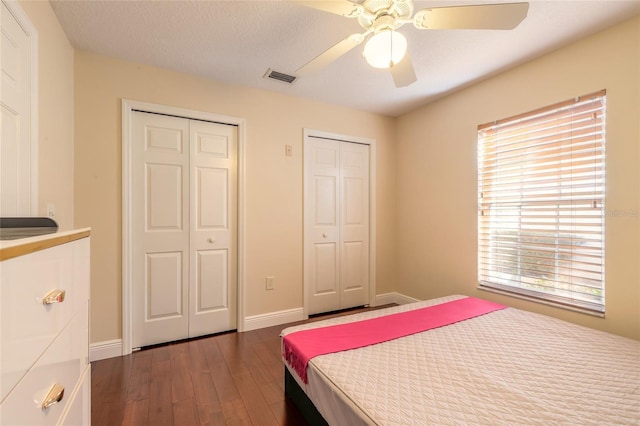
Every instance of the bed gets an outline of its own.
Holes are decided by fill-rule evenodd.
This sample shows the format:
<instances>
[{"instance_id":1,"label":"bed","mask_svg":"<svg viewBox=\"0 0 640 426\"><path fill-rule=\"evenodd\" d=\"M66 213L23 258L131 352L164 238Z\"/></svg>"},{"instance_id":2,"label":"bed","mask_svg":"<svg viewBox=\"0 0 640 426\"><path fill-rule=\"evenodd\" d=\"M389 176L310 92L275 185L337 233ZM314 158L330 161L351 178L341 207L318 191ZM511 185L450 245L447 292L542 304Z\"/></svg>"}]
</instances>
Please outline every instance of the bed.
<instances>
[{"instance_id":1,"label":"bed","mask_svg":"<svg viewBox=\"0 0 640 426\"><path fill-rule=\"evenodd\" d=\"M310 424L349 425L404 425L489 424L522 425L540 424L621 425L640 425L640 342L587 328L545 316L507 307L449 324L368 346L315 356L308 361L305 380L286 354L285 341L302 331L386 316L440 305L467 298L456 295L290 327L281 332L285 368L285 391L301 410Z\"/></svg>"}]
</instances>

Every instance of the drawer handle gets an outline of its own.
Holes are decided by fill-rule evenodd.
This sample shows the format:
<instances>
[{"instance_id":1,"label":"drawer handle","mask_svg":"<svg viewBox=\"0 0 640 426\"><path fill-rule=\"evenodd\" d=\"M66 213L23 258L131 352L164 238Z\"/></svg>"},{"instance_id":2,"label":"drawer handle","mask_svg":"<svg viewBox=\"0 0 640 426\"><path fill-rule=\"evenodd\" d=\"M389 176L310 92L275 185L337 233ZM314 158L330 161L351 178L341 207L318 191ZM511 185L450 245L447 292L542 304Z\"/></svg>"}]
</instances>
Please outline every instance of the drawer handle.
<instances>
[{"instance_id":1,"label":"drawer handle","mask_svg":"<svg viewBox=\"0 0 640 426\"><path fill-rule=\"evenodd\" d=\"M43 304L47 305L55 303L60 303L64 301L65 297L65 290L63 290L55 289L48 293L43 299Z\"/></svg>"},{"instance_id":2,"label":"drawer handle","mask_svg":"<svg viewBox=\"0 0 640 426\"><path fill-rule=\"evenodd\" d=\"M48 409L51 406L59 402L63 399L64 393L64 387L58 384L54 384L50 389L43 401L41 408L44 410Z\"/></svg>"}]
</instances>

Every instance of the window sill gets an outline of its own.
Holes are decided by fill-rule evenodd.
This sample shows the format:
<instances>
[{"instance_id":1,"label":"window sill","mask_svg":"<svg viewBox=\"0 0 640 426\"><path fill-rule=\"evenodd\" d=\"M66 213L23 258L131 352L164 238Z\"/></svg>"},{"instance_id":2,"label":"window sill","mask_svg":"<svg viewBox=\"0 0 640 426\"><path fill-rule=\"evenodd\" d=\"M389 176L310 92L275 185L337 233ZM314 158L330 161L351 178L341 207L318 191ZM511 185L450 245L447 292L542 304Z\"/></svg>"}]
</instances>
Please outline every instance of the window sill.
<instances>
[{"instance_id":1,"label":"window sill","mask_svg":"<svg viewBox=\"0 0 640 426\"><path fill-rule=\"evenodd\" d=\"M568 305L525 295L513 292L506 291L491 287L485 286L478 284L477 289L515 298L549 306L579 313L593 316L601 318L605 318L605 313Z\"/></svg>"}]
</instances>

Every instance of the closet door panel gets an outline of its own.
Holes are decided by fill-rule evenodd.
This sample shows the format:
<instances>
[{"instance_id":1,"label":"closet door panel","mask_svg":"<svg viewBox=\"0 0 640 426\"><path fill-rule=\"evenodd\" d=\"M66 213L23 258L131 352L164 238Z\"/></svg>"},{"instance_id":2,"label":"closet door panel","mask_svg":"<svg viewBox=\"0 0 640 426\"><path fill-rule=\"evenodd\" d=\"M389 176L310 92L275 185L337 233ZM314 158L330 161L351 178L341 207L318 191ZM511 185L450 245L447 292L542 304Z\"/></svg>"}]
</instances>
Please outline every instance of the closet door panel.
<instances>
[{"instance_id":1,"label":"closet door panel","mask_svg":"<svg viewBox=\"0 0 640 426\"><path fill-rule=\"evenodd\" d=\"M209 230L219 229L226 230L229 228L228 217L228 204L229 170L222 168L212 168L198 167L196 170L198 192L197 197L196 227L200 230L211 229Z\"/></svg>"},{"instance_id":2,"label":"closet door panel","mask_svg":"<svg viewBox=\"0 0 640 426\"><path fill-rule=\"evenodd\" d=\"M237 213L237 127L216 123L190 120L190 134L191 194L190 243L191 259L189 336L194 337L228 330L236 328L236 315L237 262L236 255L237 225L236 221Z\"/></svg>"},{"instance_id":3,"label":"closet door panel","mask_svg":"<svg viewBox=\"0 0 640 426\"><path fill-rule=\"evenodd\" d=\"M204 313L217 310L229 308L228 290L226 284L228 280L227 266L228 262L228 254L227 250L201 250L197 252L196 267L196 293L195 314Z\"/></svg>"},{"instance_id":4,"label":"closet door panel","mask_svg":"<svg viewBox=\"0 0 640 426\"><path fill-rule=\"evenodd\" d=\"M131 215L132 231L132 321L133 329L132 348L140 347L188 337L189 219L189 159L188 154L189 122L183 119L141 112L134 112L132 158L132 211Z\"/></svg>"},{"instance_id":5,"label":"closet door panel","mask_svg":"<svg viewBox=\"0 0 640 426\"><path fill-rule=\"evenodd\" d=\"M312 314L338 309L339 303L339 206L340 200L339 189L339 168L340 142L321 139L310 139L305 144L305 170L304 211L305 233L304 240L305 282L307 313Z\"/></svg>"},{"instance_id":6,"label":"closet door panel","mask_svg":"<svg viewBox=\"0 0 640 426\"><path fill-rule=\"evenodd\" d=\"M183 222L182 200L184 196L182 179L184 174L183 168L179 165L174 165L146 163L146 219L145 223L147 231L182 230Z\"/></svg>"},{"instance_id":7,"label":"closet door panel","mask_svg":"<svg viewBox=\"0 0 640 426\"><path fill-rule=\"evenodd\" d=\"M340 146L340 238L340 309L368 304L369 298L369 145L342 142Z\"/></svg>"},{"instance_id":8,"label":"closet door panel","mask_svg":"<svg viewBox=\"0 0 640 426\"><path fill-rule=\"evenodd\" d=\"M182 252L179 251L175 252L154 253L148 252L146 255L146 283L145 295L146 293L145 308L146 313L145 321L150 321L181 317L184 313L183 297L182 287L183 267Z\"/></svg>"}]
</instances>

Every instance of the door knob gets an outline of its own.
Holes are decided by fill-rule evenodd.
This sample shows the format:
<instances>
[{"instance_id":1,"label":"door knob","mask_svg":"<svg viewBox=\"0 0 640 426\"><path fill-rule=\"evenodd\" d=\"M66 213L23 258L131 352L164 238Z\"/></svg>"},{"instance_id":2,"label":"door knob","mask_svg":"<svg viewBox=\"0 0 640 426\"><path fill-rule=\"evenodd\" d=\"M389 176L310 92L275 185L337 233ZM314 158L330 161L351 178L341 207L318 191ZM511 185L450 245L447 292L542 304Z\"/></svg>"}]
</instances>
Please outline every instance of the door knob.
<instances>
[{"instance_id":1,"label":"door knob","mask_svg":"<svg viewBox=\"0 0 640 426\"><path fill-rule=\"evenodd\" d=\"M208 238L207 241L212 244L216 243L215 242L215 239L213 238Z\"/></svg>"},{"instance_id":2,"label":"door knob","mask_svg":"<svg viewBox=\"0 0 640 426\"><path fill-rule=\"evenodd\" d=\"M326 233L324 233L322 234L323 238L327 238L328 234Z\"/></svg>"}]
</instances>

